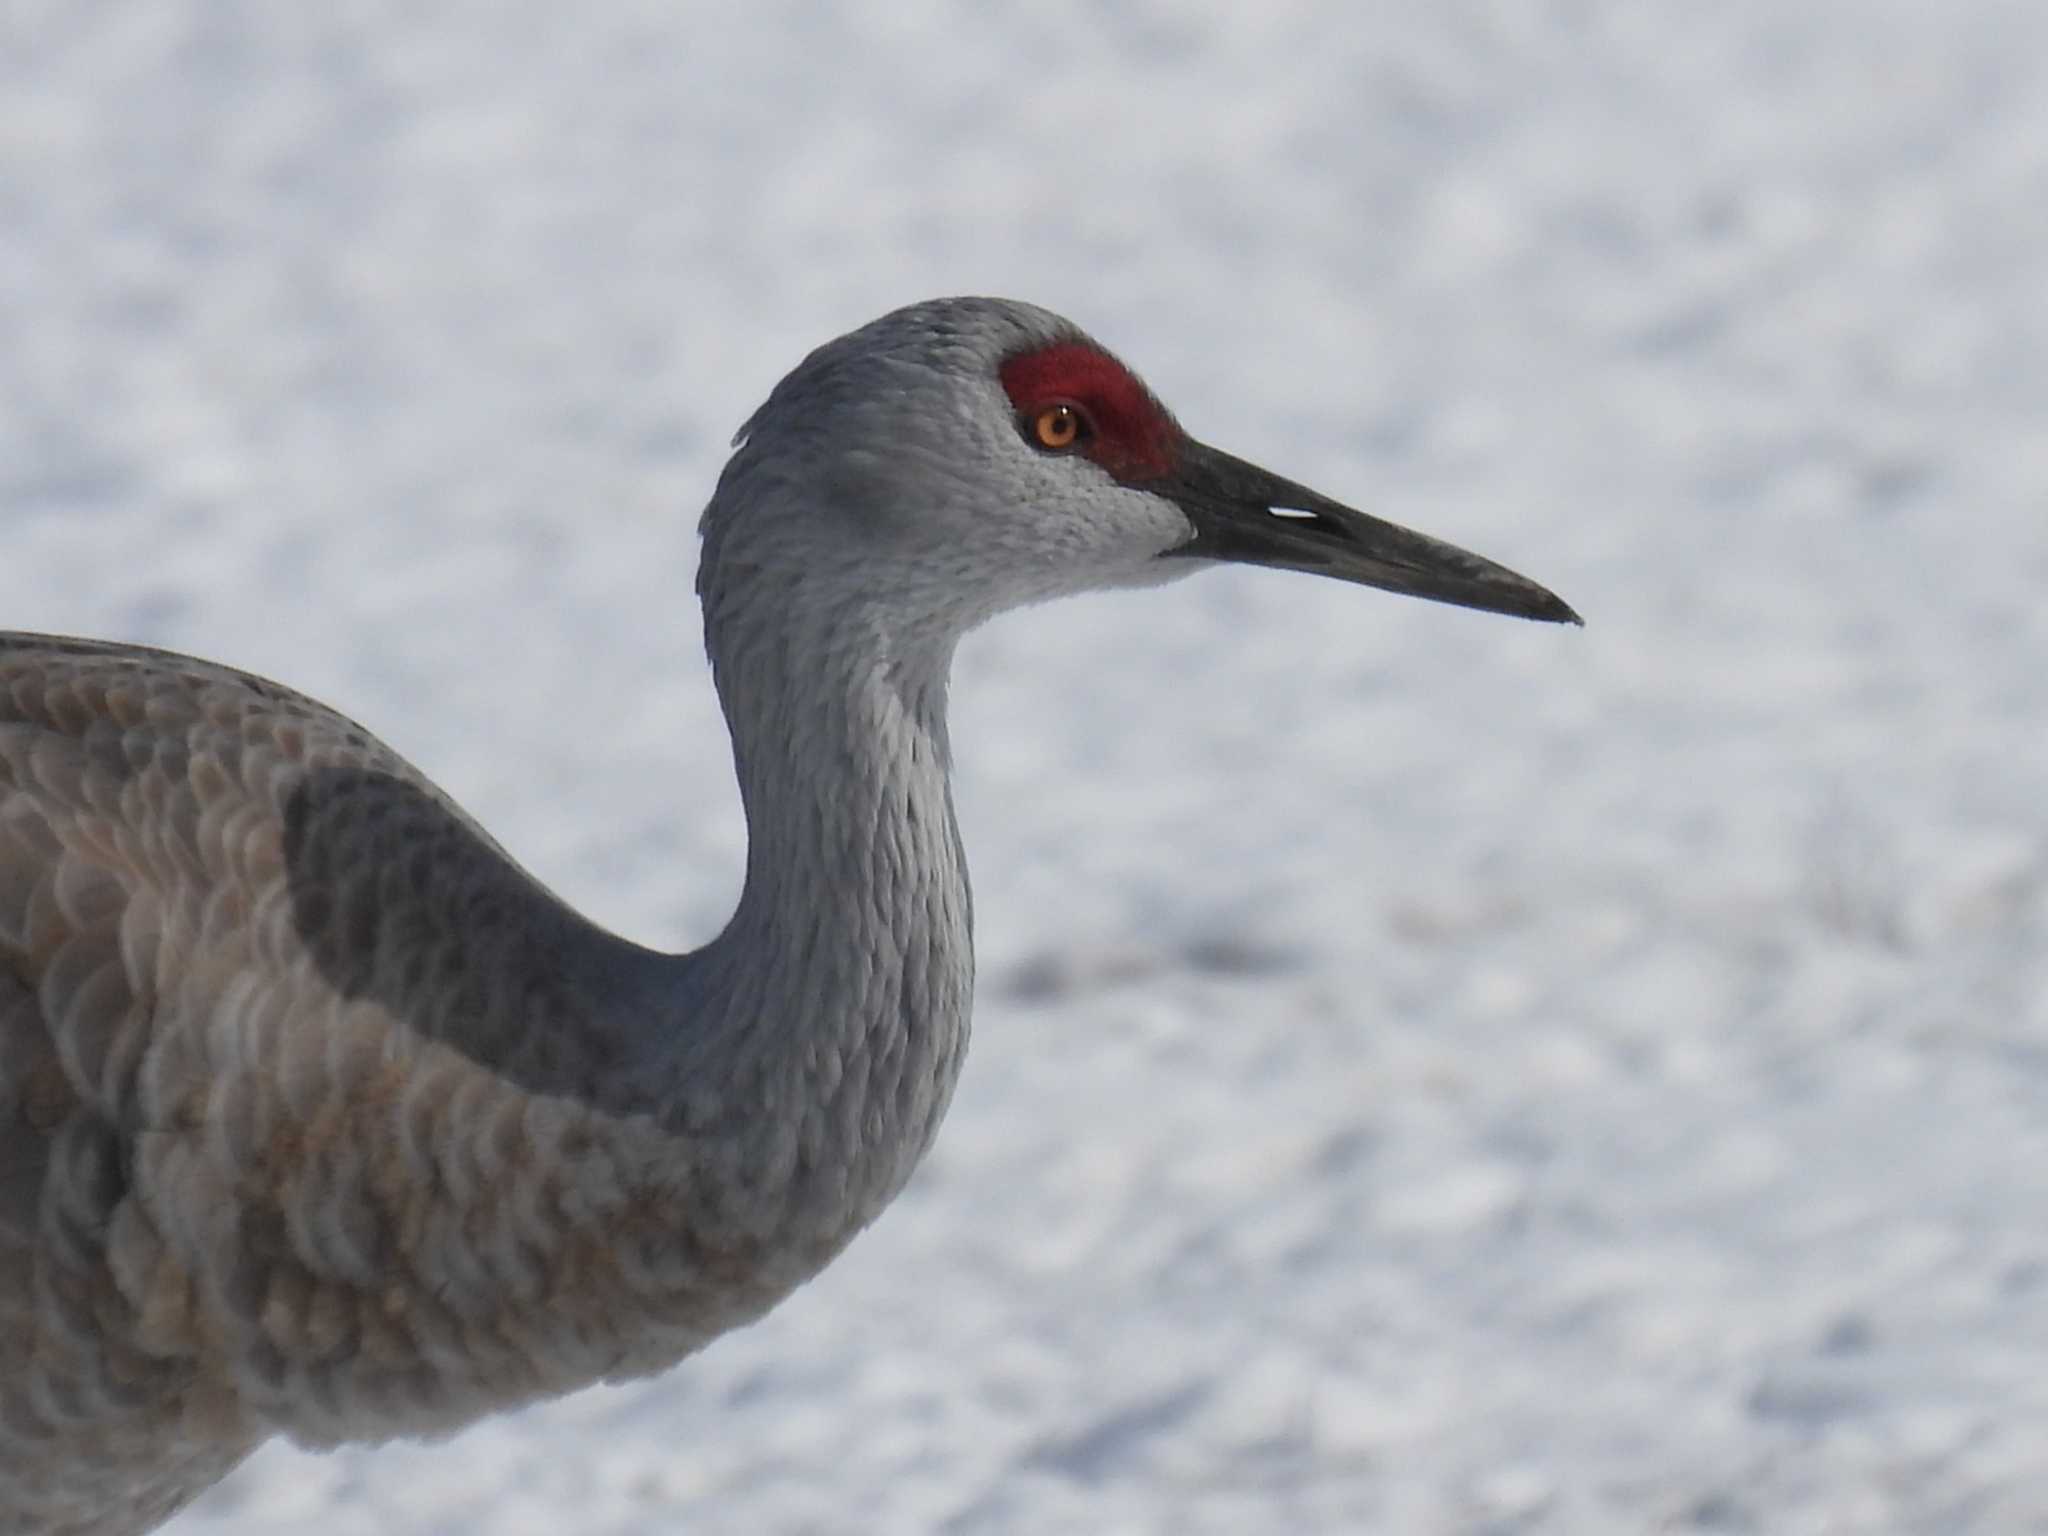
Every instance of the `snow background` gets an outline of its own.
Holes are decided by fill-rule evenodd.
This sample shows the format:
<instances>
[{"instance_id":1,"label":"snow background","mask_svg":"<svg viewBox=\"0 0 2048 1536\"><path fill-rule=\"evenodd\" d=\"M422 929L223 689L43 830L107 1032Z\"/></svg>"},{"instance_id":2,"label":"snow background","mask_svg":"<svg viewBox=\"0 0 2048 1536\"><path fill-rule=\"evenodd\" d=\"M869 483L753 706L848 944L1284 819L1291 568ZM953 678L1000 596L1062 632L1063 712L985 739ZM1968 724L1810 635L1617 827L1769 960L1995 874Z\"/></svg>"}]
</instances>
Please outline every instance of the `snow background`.
<instances>
[{"instance_id":1,"label":"snow background","mask_svg":"<svg viewBox=\"0 0 2048 1536\"><path fill-rule=\"evenodd\" d=\"M1533 627L1271 573L1237 572L1007 618L964 648L955 681L960 810L976 876L982 970L975 1048L946 1132L914 1187L842 1261L776 1313L662 1379L492 1421L446 1444L310 1457L273 1445L173 1527L182 1536L576 1532L2001 1532L2048 1529L2048 9L2014 2L1087 5L835 7L0 0L0 619L182 648L286 680L364 720L465 801L535 871L611 925L679 946L714 932L737 891L742 829L690 599L695 519L734 426L810 346L896 304L937 292L1006 292L1066 310L1141 368L1199 436L1528 571L1581 608L1585 632Z\"/></svg>"}]
</instances>

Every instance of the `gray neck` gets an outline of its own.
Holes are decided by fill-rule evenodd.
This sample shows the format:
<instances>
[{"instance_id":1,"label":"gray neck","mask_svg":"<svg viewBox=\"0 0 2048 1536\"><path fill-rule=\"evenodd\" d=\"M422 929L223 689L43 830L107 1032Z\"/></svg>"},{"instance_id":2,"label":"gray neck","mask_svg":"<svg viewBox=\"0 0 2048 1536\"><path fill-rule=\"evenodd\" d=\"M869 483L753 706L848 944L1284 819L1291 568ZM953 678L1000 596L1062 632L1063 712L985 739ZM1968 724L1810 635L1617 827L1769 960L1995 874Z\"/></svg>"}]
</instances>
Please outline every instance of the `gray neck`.
<instances>
[{"instance_id":1,"label":"gray neck","mask_svg":"<svg viewBox=\"0 0 2048 1536\"><path fill-rule=\"evenodd\" d=\"M906 643L855 603L826 609L792 592L780 603L755 590L742 605L706 591L707 644L732 737L749 835L748 871L738 909L722 935L685 962L688 1015L676 1034L681 1131L713 1133L733 1157L734 1194L756 1212L781 1211L797 1238L835 1249L898 1192L931 1140L951 1095L966 1044L972 983L970 896L949 789L945 705L952 638Z\"/></svg>"}]
</instances>

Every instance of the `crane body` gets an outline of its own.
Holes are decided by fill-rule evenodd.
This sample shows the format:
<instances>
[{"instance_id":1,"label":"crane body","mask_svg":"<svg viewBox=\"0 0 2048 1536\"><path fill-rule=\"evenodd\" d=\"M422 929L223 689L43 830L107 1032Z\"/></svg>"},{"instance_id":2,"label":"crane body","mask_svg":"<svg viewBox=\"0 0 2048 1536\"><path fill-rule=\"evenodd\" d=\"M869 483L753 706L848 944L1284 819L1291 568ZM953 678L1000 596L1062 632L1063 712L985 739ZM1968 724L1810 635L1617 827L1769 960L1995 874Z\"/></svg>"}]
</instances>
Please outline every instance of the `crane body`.
<instances>
[{"instance_id":1,"label":"crane body","mask_svg":"<svg viewBox=\"0 0 2048 1536\"><path fill-rule=\"evenodd\" d=\"M946 681L958 637L1003 609L1092 587L1148 585L1223 559L1284 566L1532 618L1576 620L1556 597L1497 565L1353 511L1189 439L1134 377L1065 320L1008 300L915 304L818 349L748 423L705 514L698 589L750 837L744 888L728 926L702 948L669 955L604 931L548 892L426 778L350 720L290 690L229 668L140 646L0 634L0 1529L50 1536L124 1536L153 1528L274 1434L311 1446L449 1432L499 1409L669 1367L718 1334L754 1319L826 1265L901 1189L937 1131L966 1051L973 982L971 895L949 788Z\"/></svg>"}]
</instances>

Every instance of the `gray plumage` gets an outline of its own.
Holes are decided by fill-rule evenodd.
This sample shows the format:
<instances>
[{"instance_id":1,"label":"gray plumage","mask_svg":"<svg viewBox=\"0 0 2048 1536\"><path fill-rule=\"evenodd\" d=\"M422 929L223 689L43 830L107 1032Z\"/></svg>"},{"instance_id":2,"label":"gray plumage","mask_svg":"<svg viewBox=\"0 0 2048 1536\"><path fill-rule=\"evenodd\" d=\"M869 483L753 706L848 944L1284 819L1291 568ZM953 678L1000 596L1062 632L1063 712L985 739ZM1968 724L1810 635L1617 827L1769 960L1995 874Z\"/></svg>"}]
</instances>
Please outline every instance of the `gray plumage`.
<instances>
[{"instance_id":1,"label":"gray plumage","mask_svg":"<svg viewBox=\"0 0 2048 1536\"><path fill-rule=\"evenodd\" d=\"M209 663L134 646L0 635L0 1531L121 1536L161 1521L275 1433L311 1446L449 1431L493 1410L669 1366L720 1332L756 1317L830 1260L900 1189L934 1134L962 1063L972 986L968 881L947 786L946 675L958 636L1001 609L1090 587L1147 584L1217 558L1260 560L1540 618L1571 617L1557 599L1499 567L1344 509L1193 443L1138 387L1067 370L1086 435L1070 449L1033 440L1035 395L1070 349L1103 356L1065 320L1002 300L949 300L911 306L818 350L752 418L704 516L699 593L750 833L745 889L729 926L703 949L667 956L599 930L538 885L431 783L351 721L285 688ZM1019 356L1052 360L1020 386L1003 370Z\"/></svg>"}]
</instances>

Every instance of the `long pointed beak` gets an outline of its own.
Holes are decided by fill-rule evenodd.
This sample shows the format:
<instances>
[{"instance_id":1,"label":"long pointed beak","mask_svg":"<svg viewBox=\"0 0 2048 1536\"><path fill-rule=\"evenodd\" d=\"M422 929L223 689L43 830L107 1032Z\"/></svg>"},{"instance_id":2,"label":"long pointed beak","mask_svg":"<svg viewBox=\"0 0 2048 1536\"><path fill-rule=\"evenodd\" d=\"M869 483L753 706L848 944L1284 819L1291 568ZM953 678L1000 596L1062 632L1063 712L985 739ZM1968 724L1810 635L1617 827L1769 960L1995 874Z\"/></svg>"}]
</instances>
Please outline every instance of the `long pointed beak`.
<instances>
[{"instance_id":1,"label":"long pointed beak","mask_svg":"<svg viewBox=\"0 0 2048 1536\"><path fill-rule=\"evenodd\" d=\"M1353 510L1305 487L1193 440L1186 440L1174 471L1147 487L1175 501L1194 525L1195 537L1168 554L1262 565L1306 572L1457 605L1549 622L1584 623L1572 608L1546 588L1494 562L1434 538Z\"/></svg>"}]
</instances>

